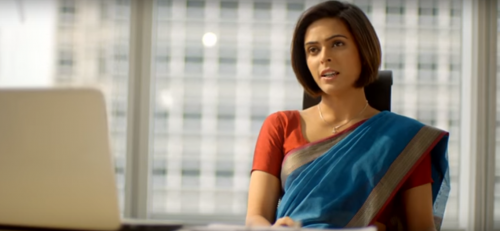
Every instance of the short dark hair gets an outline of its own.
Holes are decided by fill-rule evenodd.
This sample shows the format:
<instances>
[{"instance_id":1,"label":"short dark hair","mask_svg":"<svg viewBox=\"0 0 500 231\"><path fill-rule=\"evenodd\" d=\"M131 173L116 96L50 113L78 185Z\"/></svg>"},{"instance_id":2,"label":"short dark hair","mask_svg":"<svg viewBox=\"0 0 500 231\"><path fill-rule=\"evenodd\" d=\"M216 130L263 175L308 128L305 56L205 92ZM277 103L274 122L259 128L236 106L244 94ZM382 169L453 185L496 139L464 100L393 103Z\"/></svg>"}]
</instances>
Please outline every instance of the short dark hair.
<instances>
[{"instance_id":1,"label":"short dark hair","mask_svg":"<svg viewBox=\"0 0 500 231\"><path fill-rule=\"evenodd\" d=\"M381 61L381 53L380 42L372 25L368 18L363 11L353 4L336 1L325 1L309 8L300 17L296 25L292 40L291 55L291 63L297 79L304 88L307 93L312 96L316 96L320 95L322 91L314 80L308 68L306 61L306 55L304 47L305 34L309 26L314 22L320 19L327 18L337 18L343 21L353 36L359 51L359 55L362 67L361 73L358 80L355 83L355 87L361 88L366 86L375 81L378 75L378 71Z\"/></svg>"}]
</instances>

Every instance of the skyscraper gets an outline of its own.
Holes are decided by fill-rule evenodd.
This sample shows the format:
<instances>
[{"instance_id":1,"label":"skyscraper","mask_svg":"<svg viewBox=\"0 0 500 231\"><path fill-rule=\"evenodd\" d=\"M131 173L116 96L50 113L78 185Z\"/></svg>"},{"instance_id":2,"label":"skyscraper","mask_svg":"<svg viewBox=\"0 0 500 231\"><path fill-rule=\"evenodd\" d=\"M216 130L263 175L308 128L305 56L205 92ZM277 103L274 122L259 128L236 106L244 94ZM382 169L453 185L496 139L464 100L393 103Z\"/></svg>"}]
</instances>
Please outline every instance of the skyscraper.
<instances>
[{"instance_id":1,"label":"skyscraper","mask_svg":"<svg viewBox=\"0 0 500 231\"><path fill-rule=\"evenodd\" d=\"M95 87L101 89L105 95L108 111L109 125L112 141L112 148L115 159L117 182L120 194L120 202L123 208L125 174L127 118L128 74L129 67L128 58L130 33L129 35L130 21L130 2L126 0L109 1L93 0L87 1L65 0L59 0L57 6L56 53L54 80L54 86L79 86Z\"/></svg>"},{"instance_id":2,"label":"skyscraper","mask_svg":"<svg viewBox=\"0 0 500 231\"><path fill-rule=\"evenodd\" d=\"M254 145L262 122L270 113L280 110L301 110L303 90L296 80L290 65L290 42L296 21L303 10L320 1L308 0L158 0L155 6L152 76L154 86L150 95L153 108L150 149L152 183L149 188L151 204L150 213L155 217L211 216L243 219L246 208L246 199ZM392 102L392 110L446 130L450 131L449 152L451 169L452 191L446 212L445 225L453 225L458 219L459 198L457 194L459 153L459 126L461 59L462 0L351 0L369 16L380 38L383 51L382 70L392 70L394 80ZM100 86L107 95L114 152L117 161L118 185L122 187L125 156L127 106L129 1L87 1L59 0L58 51L56 82L61 85L88 84Z\"/></svg>"}]
</instances>

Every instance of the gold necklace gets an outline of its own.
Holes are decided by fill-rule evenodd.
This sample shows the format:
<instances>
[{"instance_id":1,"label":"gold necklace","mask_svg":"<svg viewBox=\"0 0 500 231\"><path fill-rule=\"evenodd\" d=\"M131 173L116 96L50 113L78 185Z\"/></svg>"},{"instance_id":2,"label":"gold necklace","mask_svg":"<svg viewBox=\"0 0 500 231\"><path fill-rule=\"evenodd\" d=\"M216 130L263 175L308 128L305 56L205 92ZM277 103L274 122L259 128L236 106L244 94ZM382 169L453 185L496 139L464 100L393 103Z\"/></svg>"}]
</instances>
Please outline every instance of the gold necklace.
<instances>
[{"instance_id":1,"label":"gold necklace","mask_svg":"<svg viewBox=\"0 0 500 231\"><path fill-rule=\"evenodd\" d=\"M358 115L352 118L346 122L337 126L334 126L332 132L333 134L337 133L337 130L342 127L349 123L350 122L354 119L358 117L365 111L368 106L368 102L367 100L365 106L358 114ZM329 124L324 118L322 114L321 108L320 107L320 103L316 106L318 106L318 109L320 117L323 121L325 123L328 125Z\"/></svg>"}]
</instances>

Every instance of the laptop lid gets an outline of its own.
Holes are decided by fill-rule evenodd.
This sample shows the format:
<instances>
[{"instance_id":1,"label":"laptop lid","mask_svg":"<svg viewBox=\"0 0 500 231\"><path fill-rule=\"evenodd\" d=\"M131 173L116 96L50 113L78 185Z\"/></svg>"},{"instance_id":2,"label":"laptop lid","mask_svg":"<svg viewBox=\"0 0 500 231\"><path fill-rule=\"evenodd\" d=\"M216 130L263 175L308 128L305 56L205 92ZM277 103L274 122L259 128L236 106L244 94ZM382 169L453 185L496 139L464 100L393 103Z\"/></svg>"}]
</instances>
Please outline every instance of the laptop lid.
<instances>
[{"instance_id":1,"label":"laptop lid","mask_svg":"<svg viewBox=\"0 0 500 231\"><path fill-rule=\"evenodd\" d=\"M114 176L112 156L110 150L107 119L104 98L101 92L91 89L0 89L0 225L12 226L43 227L66 229L95 230L115 230L120 228L120 215L116 185Z\"/></svg>"}]
</instances>

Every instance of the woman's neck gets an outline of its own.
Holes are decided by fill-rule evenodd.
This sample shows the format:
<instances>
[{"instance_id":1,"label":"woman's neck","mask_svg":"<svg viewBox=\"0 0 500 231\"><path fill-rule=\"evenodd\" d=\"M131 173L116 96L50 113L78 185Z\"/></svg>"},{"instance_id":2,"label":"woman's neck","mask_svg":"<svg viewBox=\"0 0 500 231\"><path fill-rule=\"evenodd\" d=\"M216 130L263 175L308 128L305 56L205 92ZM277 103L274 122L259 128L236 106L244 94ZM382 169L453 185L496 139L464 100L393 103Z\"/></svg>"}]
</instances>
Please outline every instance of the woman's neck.
<instances>
[{"instance_id":1,"label":"woman's neck","mask_svg":"<svg viewBox=\"0 0 500 231\"><path fill-rule=\"evenodd\" d=\"M345 92L344 94L340 95L323 95L320 104L318 108L326 121L333 124L341 123L346 121L356 119L355 117L361 116L360 114L367 106L367 102L363 87L359 89L355 89L349 92Z\"/></svg>"}]
</instances>

